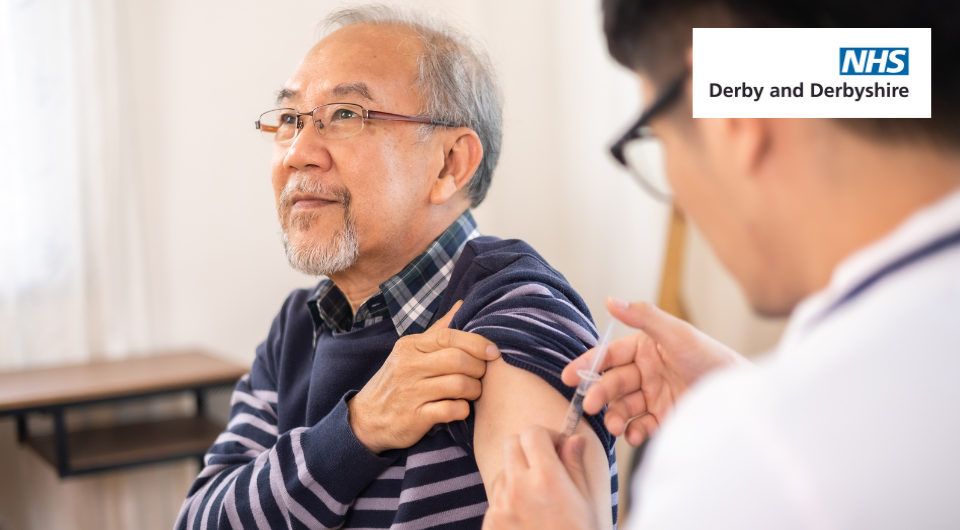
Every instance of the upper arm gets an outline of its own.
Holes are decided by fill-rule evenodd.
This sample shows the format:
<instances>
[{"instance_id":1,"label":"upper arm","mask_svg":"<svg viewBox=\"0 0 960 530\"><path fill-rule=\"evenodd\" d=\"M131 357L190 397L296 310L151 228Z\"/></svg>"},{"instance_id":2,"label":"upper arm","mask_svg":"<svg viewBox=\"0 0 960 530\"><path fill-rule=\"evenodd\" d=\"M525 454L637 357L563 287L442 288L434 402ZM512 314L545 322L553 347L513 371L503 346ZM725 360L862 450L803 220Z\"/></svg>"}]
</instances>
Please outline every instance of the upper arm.
<instances>
[{"instance_id":1,"label":"upper arm","mask_svg":"<svg viewBox=\"0 0 960 530\"><path fill-rule=\"evenodd\" d=\"M474 449L477 463L489 499L491 486L503 467L503 442L506 437L519 434L522 429L531 425L538 425L555 432L561 428L569 403L564 396L538 375L510 365L501 358L488 363L486 373L482 379L482 396L475 402ZM611 506L611 486L609 465L605 447L587 421L582 421L577 431L584 439L583 460L592 498L592 504L598 507L598 513L609 513Z\"/></svg>"},{"instance_id":2,"label":"upper arm","mask_svg":"<svg viewBox=\"0 0 960 530\"><path fill-rule=\"evenodd\" d=\"M564 367L597 343L597 332L583 301L558 274L530 258L520 266L515 264L499 269L492 279L485 280L496 287L478 289L479 294L465 296L463 305L454 318L453 327L481 335L495 343L502 354L501 358L487 364L487 371L482 380L482 395L474 404L472 427L464 432L469 438L485 487L489 489L503 468L502 453L505 439L532 425L538 425L555 432L561 428L573 391L562 383L560 375ZM584 458L593 504L606 507L611 517L602 519L613 522L612 493L617 485L610 467L614 464L613 437L604 429L602 415L584 417L577 432L585 437Z\"/></svg>"}]
</instances>

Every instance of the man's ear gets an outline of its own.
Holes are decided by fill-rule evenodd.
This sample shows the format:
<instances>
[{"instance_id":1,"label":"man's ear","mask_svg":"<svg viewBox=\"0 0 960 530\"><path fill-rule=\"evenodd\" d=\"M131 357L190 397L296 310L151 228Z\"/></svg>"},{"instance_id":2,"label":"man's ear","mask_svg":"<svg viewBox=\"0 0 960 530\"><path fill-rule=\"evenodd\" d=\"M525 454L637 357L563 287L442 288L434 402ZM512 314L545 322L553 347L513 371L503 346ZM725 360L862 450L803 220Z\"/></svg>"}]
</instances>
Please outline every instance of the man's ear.
<instances>
[{"instance_id":1,"label":"man's ear","mask_svg":"<svg viewBox=\"0 0 960 530\"><path fill-rule=\"evenodd\" d=\"M763 118L715 118L713 119L699 120L703 135L716 160L726 159L734 173L751 178L758 177L771 152L774 138L774 128L771 120Z\"/></svg>"},{"instance_id":2,"label":"man's ear","mask_svg":"<svg viewBox=\"0 0 960 530\"><path fill-rule=\"evenodd\" d=\"M761 118L738 118L730 120L730 126L734 133L733 137L735 158L734 162L743 173L751 177L758 176L767 160L770 153L774 133L769 119Z\"/></svg>"},{"instance_id":3,"label":"man's ear","mask_svg":"<svg viewBox=\"0 0 960 530\"><path fill-rule=\"evenodd\" d=\"M454 130L443 143L444 155L444 165L432 187L430 195L431 204L438 205L444 204L466 186L477 170L483 157L483 149L482 144L476 132L468 128L459 128Z\"/></svg>"}]
</instances>

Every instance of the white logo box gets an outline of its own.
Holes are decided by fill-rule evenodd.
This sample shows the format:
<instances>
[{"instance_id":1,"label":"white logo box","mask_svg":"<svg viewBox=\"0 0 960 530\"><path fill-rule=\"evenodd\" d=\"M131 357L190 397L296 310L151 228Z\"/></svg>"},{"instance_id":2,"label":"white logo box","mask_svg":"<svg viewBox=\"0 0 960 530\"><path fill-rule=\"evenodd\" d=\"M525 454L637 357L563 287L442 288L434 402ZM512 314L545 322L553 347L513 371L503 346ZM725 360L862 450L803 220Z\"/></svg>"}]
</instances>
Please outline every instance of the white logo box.
<instances>
[{"instance_id":1,"label":"white logo box","mask_svg":"<svg viewBox=\"0 0 960 530\"><path fill-rule=\"evenodd\" d=\"M746 117L799 118L929 118L931 114L931 30L927 28L867 28L693 28L693 118ZM865 57L879 61L881 57L891 59L882 67L874 63L869 70L855 71L849 63L845 74L841 72L843 59L848 49L867 50ZM905 61L906 75L899 68L898 61ZM802 97L798 94L802 82Z\"/></svg>"}]
</instances>

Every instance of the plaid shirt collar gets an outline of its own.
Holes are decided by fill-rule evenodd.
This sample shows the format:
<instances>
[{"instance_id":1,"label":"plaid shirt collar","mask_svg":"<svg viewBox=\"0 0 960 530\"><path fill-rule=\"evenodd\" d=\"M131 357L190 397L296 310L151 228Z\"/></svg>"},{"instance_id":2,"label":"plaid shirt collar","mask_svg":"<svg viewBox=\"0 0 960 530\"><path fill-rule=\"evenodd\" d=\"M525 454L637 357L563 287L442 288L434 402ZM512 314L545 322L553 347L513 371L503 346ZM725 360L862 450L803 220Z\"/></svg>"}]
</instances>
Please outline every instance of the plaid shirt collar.
<instances>
[{"instance_id":1,"label":"plaid shirt collar","mask_svg":"<svg viewBox=\"0 0 960 530\"><path fill-rule=\"evenodd\" d=\"M439 306L441 297L449 282L455 264L466 243L480 235L476 223L468 209L416 258L404 267L399 273L380 285L380 291L363 303L354 315L347 299L340 289L328 278L321 280L307 303L315 325L314 342L325 326L335 333L345 333L377 323L386 318L391 318L399 336L423 332Z\"/></svg>"}]
</instances>

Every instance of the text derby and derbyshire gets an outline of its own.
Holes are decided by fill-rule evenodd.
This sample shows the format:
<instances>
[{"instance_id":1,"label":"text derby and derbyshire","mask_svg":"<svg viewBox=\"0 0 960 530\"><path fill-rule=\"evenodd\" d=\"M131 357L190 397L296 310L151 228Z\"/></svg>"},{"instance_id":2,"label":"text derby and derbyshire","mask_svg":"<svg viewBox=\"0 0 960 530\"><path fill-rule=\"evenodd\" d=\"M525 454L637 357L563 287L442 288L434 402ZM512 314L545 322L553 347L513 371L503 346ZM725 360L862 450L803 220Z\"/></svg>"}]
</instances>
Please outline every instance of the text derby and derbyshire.
<instances>
[{"instance_id":1,"label":"text derby and derbyshire","mask_svg":"<svg viewBox=\"0 0 960 530\"><path fill-rule=\"evenodd\" d=\"M871 86L852 86L845 82L840 86L825 86L819 83L810 83L810 97L822 97L833 98L837 97L852 98L859 102L862 98L909 98L909 89L905 86L895 86L888 82L884 85L877 81ZM710 97L741 98L747 98L758 102L763 95L766 87L760 86L750 86L743 82L740 86L726 86L716 83L710 83ZM805 90L804 83L800 82L797 86L772 86L768 92L768 98L785 97L798 98L805 97Z\"/></svg>"}]
</instances>

